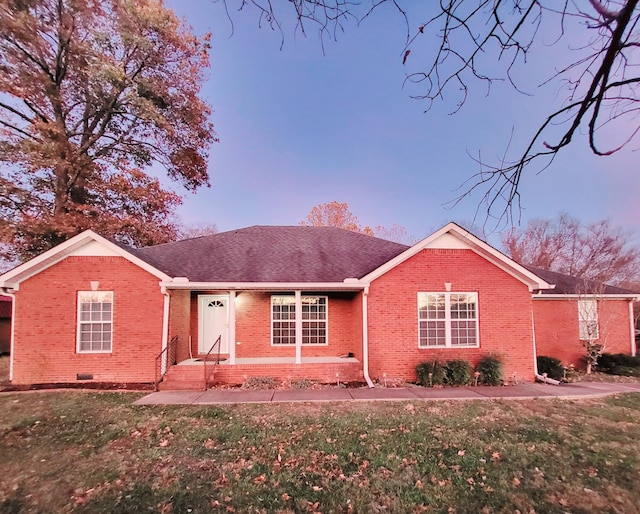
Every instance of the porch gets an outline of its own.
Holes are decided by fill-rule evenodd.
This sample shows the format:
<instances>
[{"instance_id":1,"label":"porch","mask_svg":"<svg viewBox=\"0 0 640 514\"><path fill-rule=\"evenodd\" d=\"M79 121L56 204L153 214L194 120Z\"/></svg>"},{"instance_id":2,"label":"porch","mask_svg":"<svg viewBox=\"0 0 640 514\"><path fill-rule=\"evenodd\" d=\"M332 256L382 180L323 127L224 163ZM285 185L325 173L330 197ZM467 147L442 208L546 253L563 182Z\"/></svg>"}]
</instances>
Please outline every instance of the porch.
<instances>
[{"instance_id":1,"label":"porch","mask_svg":"<svg viewBox=\"0 0 640 514\"><path fill-rule=\"evenodd\" d=\"M234 364L223 357L219 363L214 359L188 358L168 368L158 386L159 390L200 390L219 385L242 386L249 378L268 377L278 381L291 382L307 379L322 383L353 382L364 381L361 361L354 357L326 356L314 356L302 357L300 363L296 363L296 357L237 357Z\"/></svg>"}]
</instances>

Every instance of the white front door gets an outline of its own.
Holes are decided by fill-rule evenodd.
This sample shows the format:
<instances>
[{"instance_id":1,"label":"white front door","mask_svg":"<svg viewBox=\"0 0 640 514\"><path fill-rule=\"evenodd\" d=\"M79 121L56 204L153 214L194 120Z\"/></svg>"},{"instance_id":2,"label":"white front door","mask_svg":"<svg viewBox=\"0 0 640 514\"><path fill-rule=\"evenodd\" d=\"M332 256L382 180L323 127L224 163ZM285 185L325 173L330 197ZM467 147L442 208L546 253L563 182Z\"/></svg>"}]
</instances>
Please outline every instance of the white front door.
<instances>
[{"instance_id":1,"label":"white front door","mask_svg":"<svg viewBox=\"0 0 640 514\"><path fill-rule=\"evenodd\" d=\"M227 354L229 350L228 333L229 335L229 297L221 295L201 295L198 297L199 327L199 354L207 354L220 336L221 342L220 353ZM217 349L213 351L217 353Z\"/></svg>"}]
</instances>

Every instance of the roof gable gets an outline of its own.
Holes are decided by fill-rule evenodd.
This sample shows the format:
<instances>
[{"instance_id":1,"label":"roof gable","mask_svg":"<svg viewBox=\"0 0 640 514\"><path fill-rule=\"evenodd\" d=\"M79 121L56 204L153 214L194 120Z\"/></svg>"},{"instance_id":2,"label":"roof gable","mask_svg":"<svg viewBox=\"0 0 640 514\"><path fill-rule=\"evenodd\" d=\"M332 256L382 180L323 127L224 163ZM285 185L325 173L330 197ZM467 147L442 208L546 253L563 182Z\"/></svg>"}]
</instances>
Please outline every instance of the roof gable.
<instances>
[{"instance_id":1,"label":"roof gable","mask_svg":"<svg viewBox=\"0 0 640 514\"><path fill-rule=\"evenodd\" d=\"M552 288L553 286L540 277L530 271L466 230L454 223L450 223L440 229L381 266L362 279L366 281L372 281L381 276L410 258L425 249L467 249L474 252L526 285L531 291Z\"/></svg>"},{"instance_id":2,"label":"roof gable","mask_svg":"<svg viewBox=\"0 0 640 514\"><path fill-rule=\"evenodd\" d=\"M129 250L110 241L90 230L87 230L30 260L16 267L0 276L0 287L12 288L17 290L21 282L52 266L70 256L117 256L122 257L145 270L160 280L168 280L170 277L133 254L133 250Z\"/></svg>"},{"instance_id":3,"label":"roof gable","mask_svg":"<svg viewBox=\"0 0 640 514\"><path fill-rule=\"evenodd\" d=\"M186 277L190 282L213 283L341 283L350 278L358 279L409 248L404 245L334 227L284 226L253 226L246 228L150 247L133 250L136 256L173 277Z\"/></svg>"}]
</instances>

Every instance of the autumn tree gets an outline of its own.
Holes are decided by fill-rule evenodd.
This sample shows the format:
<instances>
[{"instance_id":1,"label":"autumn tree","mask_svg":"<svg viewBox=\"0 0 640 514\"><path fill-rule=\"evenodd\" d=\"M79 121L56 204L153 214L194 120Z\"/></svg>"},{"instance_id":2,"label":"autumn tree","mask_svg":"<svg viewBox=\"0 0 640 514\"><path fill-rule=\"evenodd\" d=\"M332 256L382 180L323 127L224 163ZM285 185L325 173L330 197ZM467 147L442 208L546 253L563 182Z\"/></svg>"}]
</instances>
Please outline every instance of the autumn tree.
<instances>
[{"instance_id":1,"label":"autumn tree","mask_svg":"<svg viewBox=\"0 0 640 514\"><path fill-rule=\"evenodd\" d=\"M373 231L369 226L362 227L359 222L358 218L349 209L348 203L342 203L335 201L313 206L304 221L300 221L300 225L311 226L325 226L342 228L348 230L369 235L373 235Z\"/></svg>"},{"instance_id":2,"label":"autumn tree","mask_svg":"<svg viewBox=\"0 0 640 514\"><path fill-rule=\"evenodd\" d=\"M411 246L417 242L416 238L410 234L404 226L394 223L390 227L380 226L382 225L376 226L373 230L373 235L379 238Z\"/></svg>"},{"instance_id":3,"label":"autumn tree","mask_svg":"<svg viewBox=\"0 0 640 514\"><path fill-rule=\"evenodd\" d=\"M6 257L28 258L89 227L118 241L137 246L152 244L174 239L177 230L171 216L180 196L163 188L158 178L144 171L153 164L161 166L171 179L191 191L208 184L207 151L217 137L209 120L210 108L199 96L208 61L208 36L199 38L158 0L0 0L0 205L0 237Z\"/></svg>"},{"instance_id":4,"label":"autumn tree","mask_svg":"<svg viewBox=\"0 0 640 514\"><path fill-rule=\"evenodd\" d=\"M178 230L177 240L187 239L206 236L217 234L218 230L216 224L209 223L203 222L197 222L199 223L191 224L181 225Z\"/></svg>"},{"instance_id":5,"label":"autumn tree","mask_svg":"<svg viewBox=\"0 0 640 514\"><path fill-rule=\"evenodd\" d=\"M357 216L350 211L348 203L341 203L336 201L332 201L324 204L320 204L313 207L308 214L305 220L301 221L299 225L310 226L328 226L341 228L352 231L407 245L412 245L417 241L414 237L410 235L405 227L394 223L391 227L387 227L379 225L374 228L361 225Z\"/></svg>"},{"instance_id":6,"label":"autumn tree","mask_svg":"<svg viewBox=\"0 0 640 514\"><path fill-rule=\"evenodd\" d=\"M532 219L524 229L513 229L502 234L502 245L507 254L520 263L566 274L574 277L588 279L610 284L629 284L637 281L640 276L640 251L629 244L630 234L615 226L608 220L585 224L563 212L555 219Z\"/></svg>"},{"instance_id":7,"label":"autumn tree","mask_svg":"<svg viewBox=\"0 0 640 514\"><path fill-rule=\"evenodd\" d=\"M258 12L260 26L267 25L284 35L282 19L293 15L295 22L295 31L304 34L315 30L324 38L336 38L352 21L361 22L388 6L404 19L406 28L404 43L399 49L399 58L406 67L405 86L427 111L438 100L452 101L452 112L458 111L466 102L470 88L480 85L489 94L493 85L499 81L510 85L525 98L533 93L536 86L549 85L560 92L559 104L553 106L535 122L521 147L505 141L506 152L503 158L494 161L478 157L479 171L463 188L462 198L475 191L480 191L489 216L499 218L510 217L519 206L521 176L526 170L537 172L549 166L559 152L585 135L589 151L598 156L610 156L638 138L640 127L637 116L640 86L640 17L639 0L591 0L583 2L548 0L444 0L437 2L412 2L408 0L373 0L361 3L348 0L300 0L280 3L269 0L222 0L230 13L232 6ZM546 70L539 61L531 66L532 57L549 50L550 45L554 54L546 60Z\"/></svg>"}]
</instances>

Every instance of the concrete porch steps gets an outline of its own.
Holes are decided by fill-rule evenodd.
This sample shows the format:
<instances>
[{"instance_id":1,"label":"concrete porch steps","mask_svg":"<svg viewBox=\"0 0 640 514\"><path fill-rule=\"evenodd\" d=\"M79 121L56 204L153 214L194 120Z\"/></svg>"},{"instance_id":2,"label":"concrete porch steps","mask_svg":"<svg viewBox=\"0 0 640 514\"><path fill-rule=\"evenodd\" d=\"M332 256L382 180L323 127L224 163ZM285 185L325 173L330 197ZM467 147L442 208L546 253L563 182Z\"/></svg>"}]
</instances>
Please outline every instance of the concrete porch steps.
<instances>
[{"instance_id":1,"label":"concrete porch steps","mask_svg":"<svg viewBox=\"0 0 640 514\"><path fill-rule=\"evenodd\" d=\"M182 366L173 365L164 376L162 381L158 385L159 391L182 390L204 390L204 373L203 366Z\"/></svg>"}]
</instances>

